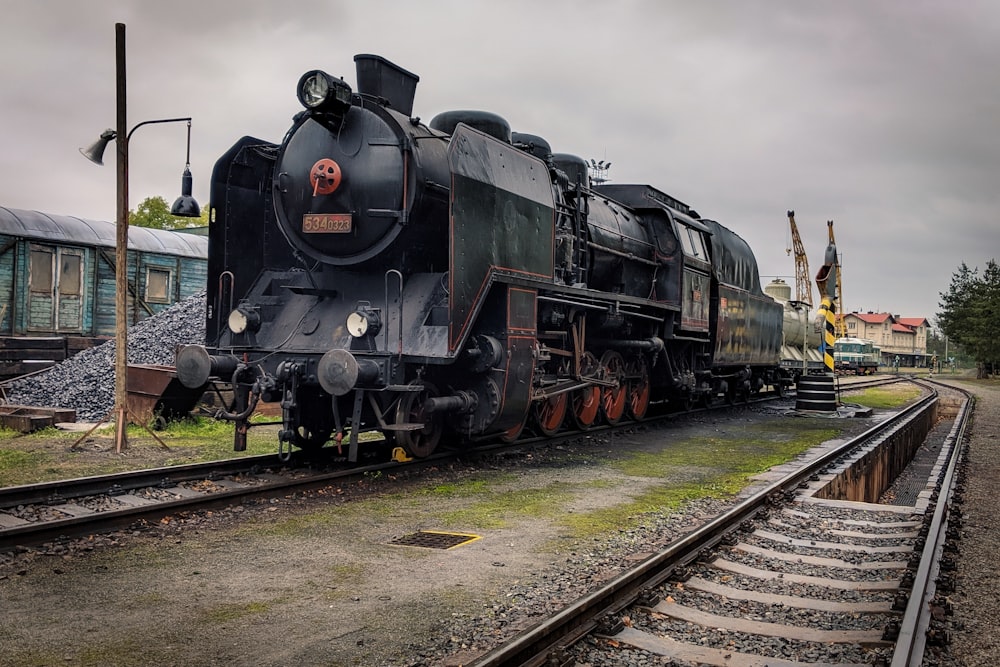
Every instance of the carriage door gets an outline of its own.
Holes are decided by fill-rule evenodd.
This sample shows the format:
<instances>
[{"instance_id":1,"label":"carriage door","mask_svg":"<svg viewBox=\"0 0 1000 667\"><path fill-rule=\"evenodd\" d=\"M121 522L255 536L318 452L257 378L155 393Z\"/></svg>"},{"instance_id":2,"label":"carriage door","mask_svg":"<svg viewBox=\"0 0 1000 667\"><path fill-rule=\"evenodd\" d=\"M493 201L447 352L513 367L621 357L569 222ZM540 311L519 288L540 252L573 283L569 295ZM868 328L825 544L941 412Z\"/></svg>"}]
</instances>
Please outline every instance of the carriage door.
<instances>
[{"instance_id":1,"label":"carriage door","mask_svg":"<svg viewBox=\"0 0 1000 667\"><path fill-rule=\"evenodd\" d=\"M29 331L60 332L80 332L82 328L83 276L83 252L78 249L61 248L32 245L30 252L29 281L27 312L27 327Z\"/></svg>"}]
</instances>

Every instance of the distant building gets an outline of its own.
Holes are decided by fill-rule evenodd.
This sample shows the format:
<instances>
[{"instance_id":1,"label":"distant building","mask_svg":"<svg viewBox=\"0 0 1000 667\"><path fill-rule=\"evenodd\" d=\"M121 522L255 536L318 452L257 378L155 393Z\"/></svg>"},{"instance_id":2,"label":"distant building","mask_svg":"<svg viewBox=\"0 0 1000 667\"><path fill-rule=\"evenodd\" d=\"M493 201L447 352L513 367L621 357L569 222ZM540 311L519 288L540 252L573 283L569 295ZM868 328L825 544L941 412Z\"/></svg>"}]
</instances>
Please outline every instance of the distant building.
<instances>
[{"instance_id":1,"label":"distant building","mask_svg":"<svg viewBox=\"0 0 1000 667\"><path fill-rule=\"evenodd\" d=\"M861 313L853 312L843 315L848 336L871 340L880 348L883 364L892 365L898 354L900 366L915 367L926 367L930 361L927 352L927 333L930 325L926 318L918 317L901 317L887 313Z\"/></svg>"}]
</instances>

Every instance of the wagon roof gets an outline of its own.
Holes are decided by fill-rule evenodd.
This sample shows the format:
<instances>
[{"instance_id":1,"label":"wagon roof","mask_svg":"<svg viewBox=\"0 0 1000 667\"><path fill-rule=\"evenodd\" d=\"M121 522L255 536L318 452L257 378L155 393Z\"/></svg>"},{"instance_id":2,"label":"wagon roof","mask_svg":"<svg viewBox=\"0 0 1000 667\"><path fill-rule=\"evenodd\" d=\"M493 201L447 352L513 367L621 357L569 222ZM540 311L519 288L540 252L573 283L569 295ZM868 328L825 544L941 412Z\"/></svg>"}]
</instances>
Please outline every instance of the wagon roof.
<instances>
[{"instance_id":1,"label":"wagon roof","mask_svg":"<svg viewBox=\"0 0 1000 667\"><path fill-rule=\"evenodd\" d=\"M116 247L116 224L111 222L92 220L71 216L48 214L40 212L0 207L0 234L17 237L86 246ZM129 226L128 249L137 251L185 257L207 258L208 238L193 234L140 227Z\"/></svg>"}]
</instances>

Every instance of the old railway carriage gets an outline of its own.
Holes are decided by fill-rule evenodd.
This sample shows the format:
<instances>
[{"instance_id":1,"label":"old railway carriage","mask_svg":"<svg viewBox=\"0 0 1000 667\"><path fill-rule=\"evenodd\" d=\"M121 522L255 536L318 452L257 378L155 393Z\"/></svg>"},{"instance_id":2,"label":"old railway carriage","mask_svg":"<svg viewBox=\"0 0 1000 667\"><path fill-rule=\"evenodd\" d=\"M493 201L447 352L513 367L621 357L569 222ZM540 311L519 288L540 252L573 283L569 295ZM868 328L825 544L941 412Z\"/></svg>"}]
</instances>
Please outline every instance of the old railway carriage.
<instances>
[{"instance_id":1,"label":"old railway carriage","mask_svg":"<svg viewBox=\"0 0 1000 667\"><path fill-rule=\"evenodd\" d=\"M115 335L115 223L0 207L0 376L8 377L38 370ZM131 325L206 287L207 238L194 234L135 227L129 229L128 312Z\"/></svg>"}]
</instances>

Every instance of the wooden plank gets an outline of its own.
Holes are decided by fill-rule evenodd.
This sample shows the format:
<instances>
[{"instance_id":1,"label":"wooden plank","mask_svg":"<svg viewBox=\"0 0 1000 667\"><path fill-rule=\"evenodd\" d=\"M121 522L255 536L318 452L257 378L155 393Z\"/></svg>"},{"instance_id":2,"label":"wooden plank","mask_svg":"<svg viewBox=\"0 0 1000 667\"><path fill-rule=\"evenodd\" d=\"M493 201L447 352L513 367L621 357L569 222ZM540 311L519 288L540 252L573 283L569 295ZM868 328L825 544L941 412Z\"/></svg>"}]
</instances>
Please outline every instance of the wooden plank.
<instances>
[{"instance_id":1,"label":"wooden plank","mask_svg":"<svg viewBox=\"0 0 1000 667\"><path fill-rule=\"evenodd\" d=\"M832 567L857 570L894 569L904 569L908 566L906 561L869 562L857 564L839 559L812 556L790 553L768 549L744 543L738 543L734 549L771 559L789 562L797 562L824 567Z\"/></svg>"},{"instance_id":2,"label":"wooden plank","mask_svg":"<svg viewBox=\"0 0 1000 667\"><path fill-rule=\"evenodd\" d=\"M33 406L3 405L0 409L0 423L5 427L24 433L28 433L52 426L58 422L71 422L76 420L75 410L59 408L41 408Z\"/></svg>"},{"instance_id":3,"label":"wooden plank","mask_svg":"<svg viewBox=\"0 0 1000 667\"><path fill-rule=\"evenodd\" d=\"M913 551L912 546L905 545L897 546L880 546L858 545L844 543L797 539L788 537L782 534L758 529L752 533L756 536L776 542L787 544L799 547L852 552L871 553L908 553Z\"/></svg>"},{"instance_id":4,"label":"wooden plank","mask_svg":"<svg viewBox=\"0 0 1000 667\"><path fill-rule=\"evenodd\" d=\"M870 532L858 530L850 530L831 528L825 528L825 532L834 535L862 540L891 539L901 540L914 539L919 536L919 531L915 531L894 533L888 533ZM770 518L767 523L781 528L795 528L795 526L782 521L776 518ZM879 526L869 523L867 527L879 527Z\"/></svg>"},{"instance_id":5,"label":"wooden plank","mask_svg":"<svg viewBox=\"0 0 1000 667\"><path fill-rule=\"evenodd\" d=\"M51 509L58 511L73 517L87 516L94 515L94 511L80 505L71 503L67 503L67 504L52 506Z\"/></svg>"},{"instance_id":6,"label":"wooden plank","mask_svg":"<svg viewBox=\"0 0 1000 667\"><path fill-rule=\"evenodd\" d=\"M916 513L913 506L890 505L882 504L820 498L809 496L798 496L796 501L803 504L812 504L839 509L845 509L853 511L864 511L910 515Z\"/></svg>"},{"instance_id":7,"label":"wooden plank","mask_svg":"<svg viewBox=\"0 0 1000 667\"><path fill-rule=\"evenodd\" d=\"M18 414L17 413L0 415L0 424L7 428L23 433L28 433L52 426L54 422L51 417L27 414Z\"/></svg>"},{"instance_id":8,"label":"wooden plank","mask_svg":"<svg viewBox=\"0 0 1000 667\"><path fill-rule=\"evenodd\" d=\"M114 496L113 499L118 503L132 507L141 507L155 504L159 501L131 494L124 494L122 495Z\"/></svg>"},{"instance_id":9,"label":"wooden plank","mask_svg":"<svg viewBox=\"0 0 1000 667\"><path fill-rule=\"evenodd\" d=\"M721 558L711 562L713 567L733 573L765 580L780 579L785 582L818 586L843 590L854 590L858 591L871 590L887 590L894 591L899 589L899 580L881 581L851 581L820 577L777 572L755 568Z\"/></svg>"},{"instance_id":10,"label":"wooden plank","mask_svg":"<svg viewBox=\"0 0 1000 667\"><path fill-rule=\"evenodd\" d=\"M0 361L11 361L18 362L30 360L55 361L63 361L66 357L65 349L35 348L20 348L14 349L0 350Z\"/></svg>"},{"instance_id":11,"label":"wooden plank","mask_svg":"<svg viewBox=\"0 0 1000 667\"><path fill-rule=\"evenodd\" d=\"M893 604L889 601L867 602L842 602L794 596L773 594L760 591L749 591L728 586L698 577L692 577L683 583L684 588L708 593L729 599L751 601L772 605L782 605L793 608L840 613L864 614L869 613L891 613Z\"/></svg>"},{"instance_id":12,"label":"wooden plank","mask_svg":"<svg viewBox=\"0 0 1000 667\"><path fill-rule=\"evenodd\" d=\"M662 601L653 610L676 619L711 628L723 628L732 631L765 636L786 638L805 642L857 644L863 646L888 646L892 643L882 639L882 631L832 630L821 630L812 628L744 619L713 614L679 604Z\"/></svg>"},{"instance_id":13,"label":"wooden plank","mask_svg":"<svg viewBox=\"0 0 1000 667\"><path fill-rule=\"evenodd\" d=\"M113 339L106 337L71 336L66 338L66 344L67 354L70 356L84 350L101 345Z\"/></svg>"},{"instance_id":14,"label":"wooden plank","mask_svg":"<svg viewBox=\"0 0 1000 667\"><path fill-rule=\"evenodd\" d=\"M61 337L28 336L12 337L4 336L0 338L0 350L31 349L65 349L65 339Z\"/></svg>"},{"instance_id":15,"label":"wooden plank","mask_svg":"<svg viewBox=\"0 0 1000 667\"><path fill-rule=\"evenodd\" d=\"M23 414L50 417L57 421L75 421L75 410L70 408L51 407L39 406L29 406L13 404L0 405L0 415L15 414Z\"/></svg>"},{"instance_id":16,"label":"wooden plank","mask_svg":"<svg viewBox=\"0 0 1000 667\"><path fill-rule=\"evenodd\" d=\"M36 372L53 366L58 362L52 361L24 361L20 362L0 362L0 376L10 378Z\"/></svg>"},{"instance_id":17,"label":"wooden plank","mask_svg":"<svg viewBox=\"0 0 1000 667\"><path fill-rule=\"evenodd\" d=\"M674 661L718 667L867 667L861 664L800 662L734 651L719 649L680 642L669 637L661 637L626 626L622 631L607 639L639 648L653 654L666 657Z\"/></svg>"},{"instance_id":18,"label":"wooden plank","mask_svg":"<svg viewBox=\"0 0 1000 667\"><path fill-rule=\"evenodd\" d=\"M818 517L811 513L785 508L781 512L787 515L818 522L823 521L839 524L863 527L892 528L920 528L923 522L919 520L905 521L895 521L883 522L866 520L844 519L831 519L824 517Z\"/></svg>"},{"instance_id":19,"label":"wooden plank","mask_svg":"<svg viewBox=\"0 0 1000 667\"><path fill-rule=\"evenodd\" d=\"M12 528L29 524L30 522L13 515L0 512L0 528Z\"/></svg>"}]
</instances>

